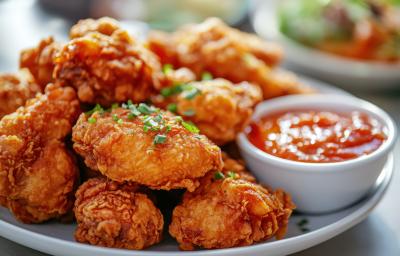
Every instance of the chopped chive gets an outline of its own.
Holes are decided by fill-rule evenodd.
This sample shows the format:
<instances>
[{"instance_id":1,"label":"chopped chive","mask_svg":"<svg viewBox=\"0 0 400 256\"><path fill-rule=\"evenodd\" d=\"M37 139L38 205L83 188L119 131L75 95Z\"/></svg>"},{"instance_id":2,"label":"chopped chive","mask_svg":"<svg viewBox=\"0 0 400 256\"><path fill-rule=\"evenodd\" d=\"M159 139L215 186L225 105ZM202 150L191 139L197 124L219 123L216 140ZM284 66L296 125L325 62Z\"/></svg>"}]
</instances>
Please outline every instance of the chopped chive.
<instances>
[{"instance_id":1,"label":"chopped chive","mask_svg":"<svg viewBox=\"0 0 400 256\"><path fill-rule=\"evenodd\" d=\"M159 114L154 117L154 121L158 122L158 123L162 121L162 117L161 114Z\"/></svg>"},{"instance_id":2,"label":"chopped chive","mask_svg":"<svg viewBox=\"0 0 400 256\"><path fill-rule=\"evenodd\" d=\"M190 100L197 96L197 95L201 93L201 91L200 90L196 88L193 88L185 92L184 97L185 99L189 99Z\"/></svg>"},{"instance_id":3,"label":"chopped chive","mask_svg":"<svg viewBox=\"0 0 400 256\"><path fill-rule=\"evenodd\" d=\"M148 132L150 128L150 127L146 125L143 126L143 131L146 132Z\"/></svg>"},{"instance_id":4,"label":"chopped chive","mask_svg":"<svg viewBox=\"0 0 400 256\"><path fill-rule=\"evenodd\" d=\"M172 72L173 71L173 67L172 64L167 64L163 65L162 69L163 73L167 75L168 74Z\"/></svg>"},{"instance_id":5,"label":"chopped chive","mask_svg":"<svg viewBox=\"0 0 400 256\"><path fill-rule=\"evenodd\" d=\"M120 118L117 122L118 124L122 124L123 122L122 118L121 120Z\"/></svg>"},{"instance_id":6,"label":"chopped chive","mask_svg":"<svg viewBox=\"0 0 400 256\"><path fill-rule=\"evenodd\" d=\"M119 104L117 103L113 103L115 104L112 104L111 108L112 110L115 109L119 107Z\"/></svg>"},{"instance_id":7,"label":"chopped chive","mask_svg":"<svg viewBox=\"0 0 400 256\"><path fill-rule=\"evenodd\" d=\"M218 171L218 173L217 171L214 175L214 179L217 180L224 179L225 177L223 173Z\"/></svg>"},{"instance_id":8,"label":"chopped chive","mask_svg":"<svg viewBox=\"0 0 400 256\"><path fill-rule=\"evenodd\" d=\"M154 110L149 106L143 103L140 103L138 107L137 108L138 111L143 114L150 114L154 112Z\"/></svg>"},{"instance_id":9,"label":"chopped chive","mask_svg":"<svg viewBox=\"0 0 400 256\"><path fill-rule=\"evenodd\" d=\"M112 117L113 120L117 122L119 119L119 117L115 114L113 114Z\"/></svg>"},{"instance_id":10,"label":"chopped chive","mask_svg":"<svg viewBox=\"0 0 400 256\"><path fill-rule=\"evenodd\" d=\"M304 233L306 233L310 231L310 229L308 228L301 228L300 230Z\"/></svg>"},{"instance_id":11,"label":"chopped chive","mask_svg":"<svg viewBox=\"0 0 400 256\"><path fill-rule=\"evenodd\" d=\"M185 111L182 113L184 116L190 116L188 117L193 116L195 115L195 111L193 109L189 109Z\"/></svg>"},{"instance_id":12,"label":"chopped chive","mask_svg":"<svg viewBox=\"0 0 400 256\"><path fill-rule=\"evenodd\" d=\"M165 129L166 133L167 132L171 131L172 128L171 125L167 125Z\"/></svg>"},{"instance_id":13,"label":"chopped chive","mask_svg":"<svg viewBox=\"0 0 400 256\"><path fill-rule=\"evenodd\" d=\"M104 110L101 105L97 104L96 104L94 108L91 110L86 112L85 114L87 115L91 115L96 112L98 112L103 113L104 111Z\"/></svg>"},{"instance_id":14,"label":"chopped chive","mask_svg":"<svg viewBox=\"0 0 400 256\"><path fill-rule=\"evenodd\" d=\"M308 220L304 218L300 220L297 222L297 225L301 227L308 224Z\"/></svg>"},{"instance_id":15,"label":"chopped chive","mask_svg":"<svg viewBox=\"0 0 400 256\"><path fill-rule=\"evenodd\" d=\"M182 92L187 90L191 90L193 87L192 85L188 84L178 84L171 87L163 88L160 92L161 95L165 97L167 97L178 94Z\"/></svg>"},{"instance_id":16,"label":"chopped chive","mask_svg":"<svg viewBox=\"0 0 400 256\"><path fill-rule=\"evenodd\" d=\"M238 176L237 175L235 172L231 171L228 171L230 172L227 172L227 176L230 178L234 179Z\"/></svg>"},{"instance_id":17,"label":"chopped chive","mask_svg":"<svg viewBox=\"0 0 400 256\"><path fill-rule=\"evenodd\" d=\"M167 110L171 112L176 113L177 111L177 104L173 103L171 103L167 105Z\"/></svg>"},{"instance_id":18,"label":"chopped chive","mask_svg":"<svg viewBox=\"0 0 400 256\"><path fill-rule=\"evenodd\" d=\"M154 139L153 142L155 144L161 144L165 142L167 138L166 135L161 134L157 134Z\"/></svg>"},{"instance_id":19,"label":"chopped chive","mask_svg":"<svg viewBox=\"0 0 400 256\"><path fill-rule=\"evenodd\" d=\"M183 120L181 116L177 116L176 115L175 120L179 123L183 122Z\"/></svg>"},{"instance_id":20,"label":"chopped chive","mask_svg":"<svg viewBox=\"0 0 400 256\"><path fill-rule=\"evenodd\" d=\"M194 133L198 134L200 130L193 124L194 123L188 122L183 121L181 122L183 127L187 129L189 131L193 133Z\"/></svg>"},{"instance_id":21,"label":"chopped chive","mask_svg":"<svg viewBox=\"0 0 400 256\"><path fill-rule=\"evenodd\" d=\"M201 80L205 81L208 80L212 80L213 78L212 74L209 72L203 72L201 76Z\"/></svg>"},{"instance_id":22,"label":"chopped chive","mask_svg":"<svg viewBox=\"0 0 400 256\"><path fill-rule=\"evenodd\" d=\"M97 120L95 119L97 118L91 117L87 119L89 120L87 121L91 124L92 124L96 123Z\"/></svg>"}]
</instances>

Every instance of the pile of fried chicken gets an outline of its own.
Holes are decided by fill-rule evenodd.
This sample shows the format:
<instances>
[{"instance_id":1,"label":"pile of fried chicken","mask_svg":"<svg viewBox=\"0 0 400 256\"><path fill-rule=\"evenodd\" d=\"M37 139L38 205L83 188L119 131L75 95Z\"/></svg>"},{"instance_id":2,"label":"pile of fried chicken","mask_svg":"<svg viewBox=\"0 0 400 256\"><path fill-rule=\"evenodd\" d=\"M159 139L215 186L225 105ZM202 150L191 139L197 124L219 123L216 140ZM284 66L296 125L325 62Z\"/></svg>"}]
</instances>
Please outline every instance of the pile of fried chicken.
<instances>
[{"instance_id":1,"label":"pile of fried chicken","mask_svg":"<svg viewBox=\"0 0 400 256\"><path fill-rule=\"evenodd\" d=\"M236 136L246 126L255 107L261 100L289 94L313 92L310 88L300 83L293 74L275 69L282 57L282 50L276 45L229 27L217 18L211 18L200 24L188 25L170 34L157 31L150 32L146 42L138 41L111 18L81 20L70 29L70 42L60 43L50 37L41 41L37 47L22 51L20 58L20 71L16 74L0 74L0 81L0 192L0 204L9 209L18 220L24 223L41 223L49 220L72 221L75 217L77 224L75 238L79 242L108 247L132 249L142 249L161 242L165 223L169 223L169 232L184 251L199 248L223 248L249 245L274 237L281 238L285 233L289 218L295 206L287 193L260 185L240 160L229 157L220 147L233 142Z\"/></svg>"}]
</instances>

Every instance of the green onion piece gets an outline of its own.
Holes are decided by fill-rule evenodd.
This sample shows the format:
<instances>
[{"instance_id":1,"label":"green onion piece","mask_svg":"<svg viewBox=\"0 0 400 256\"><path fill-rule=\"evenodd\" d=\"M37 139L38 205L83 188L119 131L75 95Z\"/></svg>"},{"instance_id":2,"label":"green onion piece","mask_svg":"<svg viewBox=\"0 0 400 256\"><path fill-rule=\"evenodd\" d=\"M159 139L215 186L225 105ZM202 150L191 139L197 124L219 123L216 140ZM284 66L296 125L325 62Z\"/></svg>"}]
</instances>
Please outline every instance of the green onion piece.
<instances>
[{"instance_id":1,"label":"green onion piece","mask_svg":"<svg viewBox=\"0 0 400 256\"><path fill-rule=\"evenodd\" d=\"M235 172L231 171L230 170L227 174L227 175L229 178L236 179L237 175L236 177L237 174Z\"/></svg>"},{"instance_id":2,"label":"green onion piece","mask_svg":"<svg viewBox=\"0 0 400 256\"><path fill-rule=\"evenodd\" d=\"M117 122L118 124L122 124L123 122L122 118L121 120L120 118Z\"/></svg>"},{"instance_id":3,"label":"green onion piece","mask_svg":"<svg viewBox=\"0 0 400 256\"><path fill-rule=\"evenodd\" d=\"M197 95L201 93L201 91L200 90L196 88L193 88L191 89L187 91L186 90L183 96L185 99L189 99L190 100L197 96Z\"/></svg>"},{"instance_id":4,"label":"green onion piece","mask_svg":"<svg viewBox=\"0 0 400 256\"><path fill-rule=\"evenodd\" d=\"M111 105L111 108L112 110L115 109L119 107L119 104L117 103L115 103Z\"/></svg>"},{"instance_id":5,"label":"green onion piece","mask_svg":"<svg viewBox=\"0 0 400 256\"><path fill-rule=\"evenodd\" d=\"M119 117L115 114L113 114L112 117L113 120L117 122L119 119Z\"/></svg>"},{"instance_id":6,"label":"green onion piece","mask_svg":"<svg viewBox=\"0 0 400 256\"><path fill-rule=\"evenodd\" d=\"M171 125L167 125L165 129L166 133L167 132L171 131L172 128Z\"/></svg>"},{"instance_id":7,"label":"green onion piece","mask_svg":"<svg viewBox=\"0 0 400 256\"><path fill-rule=\"evenodd\" d=\"M149 106L143 103L140 103L138 107L137 108L138 111L143 114L150 114L154 112L154 110Z\"/></svg>"},{"instance_id":8,"label":"green onion piece","mask_svg":"<svg viewBox=\"0 0 400 256\"><path fill-rule=\"evenodd\" d=\"M165 142L167 138L166 135L161 134L157 134L154 139L153 142L155 144L161 144Z\"/></svg>"},{"instance_id":9,"label":"green onion piece","mask_svg":"<svg viewBox=\"0 0 400 256\"><path fill-rule=\"evenodd\" d=\"M183 127L187 129L189 131L193 133L197 133L195 134L199 133L200 130L193 124L194 123L188 122L183 121L181 122Z\"/></svg>"},{"instance_id":10,"label":"green onion piece","mask_svg":"<svg viewBox=\"0 0 400 256\"><path fill-rule=\"evenodd\" d=\"M183 120L181 116L177 116L176 115L175 120L179 123L183 122Z\"/></svg>"},{"instance_id":11,"label":"green onion piece","mask_svg":"<svg viewBox=\"0 0 400 256\"><path fill-rule=\"evenodd\" d=\"M223 173L218 171L218 173L217 171L214 175L214 179L217 180L224 179L225 177Z\"/></svg>"},{"instance_id":12,"label":"green onion piece","mask_svg":"<svg viewBox=\"0 0 400 256\"><path fill-rule=\"evenodd\" d=\"M97 120L95 119L97 118L91 117L87 119L89 120L87 121L91 124L92 124L96 123Z\"/></svg>"},{"instance_id":13,"label":"green onion piece","mask_svg":"<svg viewBox=\"0 0 400 256\"><path fill-rule=\"evenodd\" d=\"M167 105L167 110L171 112L176 113L177 111L177 104L173 103L171 103Z\"/></svg>"},{"instance_id":14,"label":"green onion piece","mask_svg":"<svg viewBox=\"0 0 400 256\"><path fill-rule=\"evenodd\" d=\"M201 80L205 81L208 80L212 80L213 78L212 74L209 72L203 72L201 76Z\"/></svg>"},{"instance_id":15,"label":"green onion piece","mask_svg":"<svg viewBox=\"0 0 400 256\"><path fill-rule=\"evenodd\" d=\"M178 94L184 91L189 90L193 88L193 86L189 84L178 84L171 87L163 88L160 92L162 96L167 97Z\"/></svg>"},{"instance_id":16,"label":"green onion piece","mask_svg":"<svg viewBox=\"0 0 400 256\"><path fill-rule=\"evenodd\" d=\"M148 132L150 128L150 127L146 125L143 126L143 131L146 132Z\"/></svg>"},{"instance_id":17,"label":"green onion piece","mask_svg":"<svg viewBox=\"0 0 400 256\"><path fill-rule=\"evenodd\" d=\"M104 111L104 110L101 105L97 104L96 104L94 108L91 110L86 112L85 114L87 115L91 115L96 112L98 112L103 113Z\"/></svg>"},{"instance_id":18,"label":"green onion piece","mask_svg":"<svg viewBox=\"0 0 400 256\"><path fill-rule=\"evenodd\" d=\"M193 109L189 109L185 111L182 113L184 116L194 116L195 115L195 111Z\"/></svg>"},{"instance_id":19,"label":"green onion piece","mask_svg":"<svg viewBox=\"0 0 400 256\"><path fill-rule=\"evenodd\" d=\"M172 72L173 71L173 67L172 64L167 64L163 65L162 69L163 73L167 75L168 74Z\"/></svg>"},{"instance_id":20,"label":"green onion piece","mask_svg":"<svg viewBox=\"0 0 400 256\"><path fill-rule=\"evenodd\" d=\"M159 114L157 115L153 118L154 120L155 121L159 123L162 121L162 116L163 115Z\"/></svg>"},{"instance_id":21,"label":"green onion piece","mask_svg":"<svg viewBox=\"0 0 400 256\"><path fill-rule=\"evenodd\" d=\"M298 226L302 227L308 224L308 220L304 218L299 221L297 223Z\"/></svg>"}]
</instances>

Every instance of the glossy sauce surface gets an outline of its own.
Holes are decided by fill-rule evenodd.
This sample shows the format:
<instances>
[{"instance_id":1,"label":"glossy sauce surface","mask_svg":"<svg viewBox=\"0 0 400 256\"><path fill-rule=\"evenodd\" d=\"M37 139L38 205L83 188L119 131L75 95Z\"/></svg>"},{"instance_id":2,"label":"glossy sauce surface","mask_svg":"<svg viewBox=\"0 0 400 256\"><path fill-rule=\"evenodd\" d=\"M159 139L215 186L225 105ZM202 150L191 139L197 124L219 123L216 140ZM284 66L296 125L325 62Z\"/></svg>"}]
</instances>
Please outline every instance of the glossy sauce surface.
<instances>
[{"instance_id":1,"label":"glossy sauce surface","mask_svg":"<svg viewBox=\"0 0 400 256\"><path fill-rule=\"evenodd\" d=\"M297 161L318 163L337 162L353 159L370 153L378 149L386 139L386 133L384 127L375 119L363 113L355 112L344 114L327 111L298 110L283 112L267 115L255 122L252 122L246 130L246 134L250 142L258 148L265 152L281 158Z\"/></svg>"}]
</instances>

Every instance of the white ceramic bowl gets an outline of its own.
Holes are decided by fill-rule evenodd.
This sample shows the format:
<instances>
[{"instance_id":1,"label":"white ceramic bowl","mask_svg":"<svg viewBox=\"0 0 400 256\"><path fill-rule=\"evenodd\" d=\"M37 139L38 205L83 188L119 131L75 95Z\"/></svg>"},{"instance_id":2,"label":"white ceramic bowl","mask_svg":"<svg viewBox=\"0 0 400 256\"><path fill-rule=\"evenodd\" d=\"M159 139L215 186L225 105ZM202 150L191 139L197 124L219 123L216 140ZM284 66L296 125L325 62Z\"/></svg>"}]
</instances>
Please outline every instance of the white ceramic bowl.
<instances>
[{"instance_id":1,"label":"white ceramic bowl","mask_svg":"<svg viewBox=\"0 0 400 256\"><path fill-rule=\"evenodd\" d=\"M389 154L393 148L396 137L396 127L389 115L375 105L351 96L341 95L330 95L300 95L288 96L266 101L258 105L252 119L257 120L266 114L288 110L302 109L327 110L342 113L353 111L359 111L375 118L384 125L387 131L387 140L375 151L370 154L342 162L326 163L306 163L283 159L264 152L251 144L244 133L239 134L237 141L241 152L247 165L260 182L274 188L283 188L291 194L299 211L309 213L324 213L340 209L350 205L363 197L374 184L387 160Z\"/></svg>"},{"instance_id":2,"label":"white ceramic bowl","mask_svg":"<svg viewBox=\"0 0 400 256\"><path fill-rule=\"evenodd\" d=\"M264 38L278 42L284 48L285 56L285 65L294 70L349 89L358 89L379 90L391 88L400 88L400 63L396 64L389 64L377 62L373 62L359 61L342 57L304 46L289 38L282 34L279 30L276 11L279 0L263 1L254 11L253 24L255 31Z\"/></svg>"}]
</instances>

